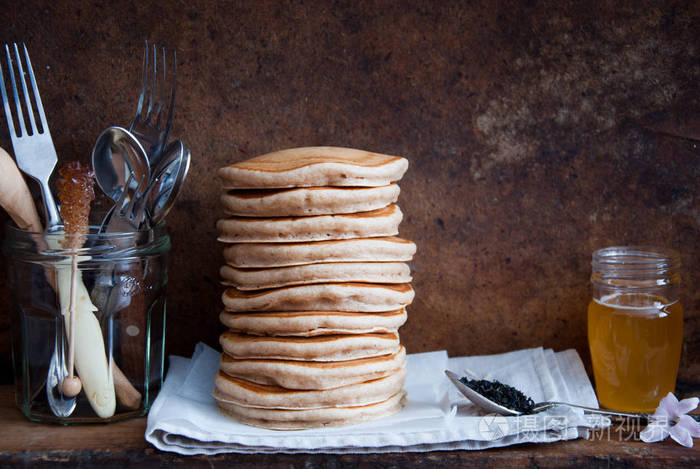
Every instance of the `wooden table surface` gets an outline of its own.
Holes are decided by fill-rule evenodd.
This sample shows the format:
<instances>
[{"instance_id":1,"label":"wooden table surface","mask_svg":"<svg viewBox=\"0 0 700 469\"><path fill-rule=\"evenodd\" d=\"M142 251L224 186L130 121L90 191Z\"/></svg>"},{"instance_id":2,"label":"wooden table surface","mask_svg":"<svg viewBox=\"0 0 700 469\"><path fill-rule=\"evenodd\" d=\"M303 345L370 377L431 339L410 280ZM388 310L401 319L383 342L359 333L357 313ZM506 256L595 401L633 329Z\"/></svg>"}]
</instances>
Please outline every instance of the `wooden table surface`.
<instances>
[{"instance_id":1,"label":"wooden table surface","mask_svg":"<svg viewBox=\"0 0 700 469\"><path fill-rule=\"evenodd\" d=\"M635 440L635 434L614 428L608 433L595 435L591 440L579 440L548 444L530 444L480 451L461 451L356 455L290 454L254 455L182 456L157 450L144 440L146 420L142 418L106 425L92 425L65 427L29 422L14 406L11 386L0 386L0 467L127 467L131 468L159 466L196 468L201 467L269 468L320 467L419 467L442 468L481 466L494 467L540 467L544 468L578 466L595 467L623 466L628 467L643 467L700 466L700 450L684 448L669 440L649 445Z\"/></svg>"}]
</instances>

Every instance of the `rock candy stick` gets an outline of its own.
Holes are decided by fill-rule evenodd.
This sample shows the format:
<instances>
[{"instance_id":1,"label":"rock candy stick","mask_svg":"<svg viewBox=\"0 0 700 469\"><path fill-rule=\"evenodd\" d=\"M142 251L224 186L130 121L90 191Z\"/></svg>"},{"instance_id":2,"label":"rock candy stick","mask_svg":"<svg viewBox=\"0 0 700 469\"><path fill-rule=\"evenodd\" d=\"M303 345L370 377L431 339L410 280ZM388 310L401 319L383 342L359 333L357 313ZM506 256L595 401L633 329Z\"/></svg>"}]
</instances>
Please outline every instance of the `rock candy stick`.
<instances>
[{"instance_id":1,"label":"rock candy stick","mask_svg":"<svg viewBox=\"0 0 700 469\"><path fill-rule=\"evenodd\" d=\"M58 170L61 177L57 182L58 195L61 202L61 215L64 221L65 238L61 244L64 249L73 251L70 271L64 267L58 269L58 278L59 298L63 299L62 306L66 304L65 292L68 291L68 311L62 311L69 334L69 376L64 381L63 388L65 395L76 394L80 391L80 383L72 374L76 367L91 406L98 416L105 418L111 417L115 412L116 402L113 378L107 359L100 325L93 312L96 308L91 304L80 273L77 268L78 256L76 251L82 247L89 229L88 223L90 204L94 197L94 179L90 169L75 162L71 162Z\"/></svg>"}]
</instances>

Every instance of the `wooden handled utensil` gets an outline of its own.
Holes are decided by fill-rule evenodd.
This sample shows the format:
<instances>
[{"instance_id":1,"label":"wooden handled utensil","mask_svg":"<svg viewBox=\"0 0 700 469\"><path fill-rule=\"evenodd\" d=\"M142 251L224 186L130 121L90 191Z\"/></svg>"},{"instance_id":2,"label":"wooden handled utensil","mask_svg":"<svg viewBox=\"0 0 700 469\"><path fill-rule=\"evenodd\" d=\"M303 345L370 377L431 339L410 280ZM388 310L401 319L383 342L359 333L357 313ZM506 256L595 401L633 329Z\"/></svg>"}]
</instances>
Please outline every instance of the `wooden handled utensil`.
<instances>
[{"instance_id":1,"label":"wooden handled utensil","mask_svg":"<svg viewBox=\"0 0 700 469\"><path fill-rule=\"evenodd\" d=\"M43 230L38 214L29 189L14 160L4 149L0 148L0 205L5 209L16 224L21 229L33 232L42 232Z\"/></svg>"},{"instance_id":2,"label":"wooden handled utensil","mask_svg":"<svg viewBox=\"0 0 700 469\"><path fill-rule=\"evenodd\" d=\"M43 230L33 199L24 179L16 165L14 160L4 149L0 148L0 204L8 213L19 228L33 232L42 232ZM114 384L117 400L125 407L129 409L138 408L142 396L133 386L118 367L116 363L112 362ZM52 287L56 290L56 280L48 270L47 277ZM91 305L84 306L89 311L98 309ZM80 287L85 288L80 280ZM85 294L86 299L90 296Z\"/></svg>"}]
</instances>

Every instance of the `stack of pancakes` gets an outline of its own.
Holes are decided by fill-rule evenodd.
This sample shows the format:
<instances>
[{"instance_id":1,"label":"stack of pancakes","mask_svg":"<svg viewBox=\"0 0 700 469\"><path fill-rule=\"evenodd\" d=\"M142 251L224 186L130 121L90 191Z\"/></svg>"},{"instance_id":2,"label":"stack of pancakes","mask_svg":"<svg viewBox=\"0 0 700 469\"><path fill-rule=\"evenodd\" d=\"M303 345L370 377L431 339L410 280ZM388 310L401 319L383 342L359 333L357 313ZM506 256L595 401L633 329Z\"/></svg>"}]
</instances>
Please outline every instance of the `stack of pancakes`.
<instances>
[{"instance_id":1,"label":"stack of pancakes","mask_svg":"<svg viewBox=\"0 0 700 469\"><path fill-rule=\"evenodd\" d=\"M227 244L220 274L227 289L223 295L224 310L219 317L228 330L221 335L222 357L213 393L221 412L244 423L274 429L297 429L354 423L395 413L404 406L405 348L400 344L397 329L407 321L405 308L414 299L408 262L416 251L414 243L396 237L402 214L396 203L399 193L397 182L409 166L405 158L336 147L309 147L277 151L219 169L225 191L221 198L228 217L218 221L219 241Z\"/></svg>"}]
</instances>

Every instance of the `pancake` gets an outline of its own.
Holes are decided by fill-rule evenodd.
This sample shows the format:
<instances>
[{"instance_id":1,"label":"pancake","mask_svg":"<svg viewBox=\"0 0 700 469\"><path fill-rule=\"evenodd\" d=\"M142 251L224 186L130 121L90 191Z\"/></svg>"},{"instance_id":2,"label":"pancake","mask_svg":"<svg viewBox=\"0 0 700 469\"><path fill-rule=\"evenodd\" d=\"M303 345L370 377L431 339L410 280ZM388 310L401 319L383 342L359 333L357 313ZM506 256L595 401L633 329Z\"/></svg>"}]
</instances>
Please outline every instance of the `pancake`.
<instances>
[{"instance_id":1,"label":"pancake","mask_svg":"<svg viewBox=\"0 0 700 469\"><path fill-rule=\"evenodd\" d=\"M222 300L226 311L236 312L255 311L337 311L360 312L380 312L400 309L410 304L414 296L414 291L409 284L336 283L293 286L252 292L229 288L222 294Z\"/></svg>"},{"instance_id":2,"label":"pancake","mask_svg":"<svg viewBox=\"0 0 700 469\"><path fill-rule=\"evenodd\" d=\"M324 263L296 266L260 269L240 269L227 265L220 267L221 284L228 286L233 286L240 290L256 290L296 285L319 283L357 282L380 283L408 283L412 280L409 266L405 263L391 262L373 262L365 263L355 262L353 263Z\"/></svg>"},{"instance_id":3,"label":"pancake","mask_svg":"<svg viewBox=\"0 0 700 469\"><path fill-rule=\"evenodd\" d=\"M248 217L232 217L221 219L217 222L218 240L225 243L318 241L341 239L373 237L392 236L398 234L398 228L403 216L398 206L394 204L377 210L352 214L330 215L321 215L305 217L260 218Z\"/></svg>"},{"instance_id":4,"label":"pancake","mask_svg":"<svg viewBox=\"0 0 700 469\"><path fill-rule=\"evenodd\" d=\"M405 262L411 260L416 251L416 247L413 242L397 237L378 237L316 242L284 243L255 243L233 244L226 247L223 252L226 262L230 265L241 268L262 268L332 262Z\"/></svg>"},{"instance_id":5,"label":"pancake","mask_svg":"<svg viewBox=\"0 0 700 469\"><path fill-rule=\"evenodd\" d=\"M325 390L291 390L273 385L264 385L238 378L231 377L220 371L216 375L213 396L217 401L248 407L286 409L312 409L330 407L347 407L377 403L387 399L401 390L405 381L406 373L406 366L385 377L346 386Z\"/></svg>"},{"instance_id":6,"label":"pancake","mask_svg":"<svg viewBox=\"0 0 700 469\"><path fill-rule=\"evenodd\" d=\"M261 384L277 385L288 389L328 389L359 383L393 374L404 365L406 357L406 349L401 345L396 353L373 358L328 362L312 362L291 360L251 359L236 359L223 352L220 362L220 369L228 375L241 378Z\"/></svg>"},{"instance_id":7,"label":"pancake","mask_svg":"<svg viewBox=\"0 0 700 469\"><path fill-rule=\"evenodd\" d=\"M317 409L295 410L268 409L248 407L226 402L216 401L221 413L242 423L273 430L300 430L305 429L348 425L389 416L399 412L406 404L406 391L400 391L386 400L378 403L359 406L343 407L330 407Z\"/></svg>"},{"instance_id":8,"label":"pancake","mask_svg":"<svg viewBox=\"0 0 700 469\"><path fill-rule=\"evenodd\" d=\"M220 319L223 324L233 331L256 335L263 335L300 336L307 337L319 335L340 334L383 333L395 332L406 322L407 314L405 309L395 311L375 313L331 312L324 311L296 312L232 313L224 311L220 315Z\"/></svg>"},{"instance_id":9,"label":"pancake","mask_svg":"<svg viewBox=\"0 0 700 469\"><path fill-rule=\"evenodd\" d=\"M277 359L311 361L341 361L374 357L396 353L400 347L398 333L355 334L303 337L255 336L228 331L221 334L219 341L225 353L235 358L254 358Z\"/></svg>"},{"instance_id":10,"label":"pancake","mask_svg":"<svg viewBox=\"0 0 700 469\"><path fill-rule=\"evenodd\" d=\"M396 183L384 186L376 187L321 187L259 190L230 190L221 195L221 200L226 214L249 217L268 217L303 216L353 213L371 211L385 207L397 201L400 190Z\"/></svg>"},{"instance_id":11,"label":"pancake","mask_svg":"<svg viewBox=\"0 0 700 469\"><path fill-rule=\"evenodd\" d=\"M225 188L273 188L335 186L383 186L400 179L408 168L408 162L405 158L340 147L304 147L283 150L261 155L251 159L233 164L219 169L218 174Z\"/></svg>"}]
</instances>

